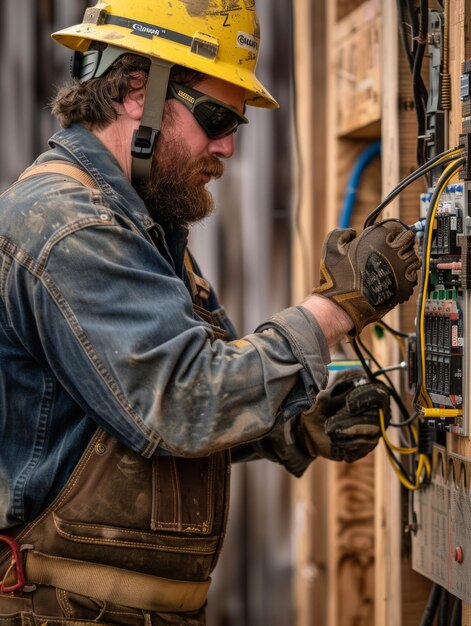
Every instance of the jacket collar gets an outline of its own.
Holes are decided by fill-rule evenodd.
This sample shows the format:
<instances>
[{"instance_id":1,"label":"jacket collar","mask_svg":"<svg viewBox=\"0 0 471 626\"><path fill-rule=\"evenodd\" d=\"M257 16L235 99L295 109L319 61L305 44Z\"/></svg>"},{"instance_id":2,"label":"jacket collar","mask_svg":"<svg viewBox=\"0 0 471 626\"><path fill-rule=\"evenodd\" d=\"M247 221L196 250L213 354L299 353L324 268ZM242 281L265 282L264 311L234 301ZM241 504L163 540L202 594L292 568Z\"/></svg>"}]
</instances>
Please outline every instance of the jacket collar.
<instances>
[{"instance_id":1,"label":"jacket collar","mask_svg":"<svg viewBox=\"0 0 471 626\"><path fill-rule=\"evenodd\" d=\"M157 233L174 264L179 268L183 266L183 254L188 240L188 229L182 228L166 231L152 219L145 204L127 178L119 164L112 154L94 134L81 125L73 124L68 128L59 130L48 142L52 150L41 156L38 162L56 159L63 159L77 164L92 176L110 203L118 205L128 218L149 233Z\"/></svg>"},{"instance_id":2,"label":"jacket collar","mask_svg":"<svg viewBox=\"0 0 471 626\"><path fill-rule=\"evenodd\" d=\"M73 124L68 128L59 130L49 141L52 150L44 155L44 160L62 158L76 163L91 175L109 201L118 203L128 216L147 230L155 225L144 203L125 175L119 164L112 154L94 134L79 124Z\"/></svg>"}]
</instances>

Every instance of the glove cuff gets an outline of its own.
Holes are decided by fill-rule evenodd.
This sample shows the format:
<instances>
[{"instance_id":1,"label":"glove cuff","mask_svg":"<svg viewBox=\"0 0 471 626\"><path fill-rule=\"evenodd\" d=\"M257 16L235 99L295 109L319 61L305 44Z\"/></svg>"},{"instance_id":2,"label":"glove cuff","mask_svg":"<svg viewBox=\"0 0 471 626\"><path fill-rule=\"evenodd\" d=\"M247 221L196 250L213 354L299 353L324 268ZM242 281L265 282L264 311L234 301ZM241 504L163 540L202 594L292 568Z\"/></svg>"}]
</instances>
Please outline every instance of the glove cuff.
<instances>
[{"instance_id":1,"label":"glove cuff","mask_svg":"<svg viewBox=\"0 0 471 626\"><path fill-rule=\"evenodd\" d=\"M317 448L316 448L312 439L307 433L303 425L301 416L298 416L294 424L293 423L292 433L296 446L305 454L310 456L313 459L317 458L319 455Z\"/></svg>"},{"instance_id":2,"label":"glove cuff","mask_svg":"<svg viewBox=\"0 0 471 626\"><path fill-rule=\"evenodd\" d=\"M330 289L322 286L312 290L312 293L321 295L331 300L345 311L349 316L353 323L353 327L347 334L353 337L359 335L365 326L377 320L390 310L384 307L375 307L369 303L361 293L357 291L353 291L342 293L329 293Z\"/></svg>"}]
</instances>

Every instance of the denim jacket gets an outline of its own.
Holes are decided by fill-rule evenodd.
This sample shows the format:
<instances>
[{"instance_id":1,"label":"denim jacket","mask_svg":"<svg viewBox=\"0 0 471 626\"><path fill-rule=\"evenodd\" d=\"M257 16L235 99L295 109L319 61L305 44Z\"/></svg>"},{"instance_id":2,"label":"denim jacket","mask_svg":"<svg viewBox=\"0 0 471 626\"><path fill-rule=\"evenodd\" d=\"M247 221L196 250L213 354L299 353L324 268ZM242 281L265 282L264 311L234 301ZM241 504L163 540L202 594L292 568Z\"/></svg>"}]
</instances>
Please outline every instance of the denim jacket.
<instances>
[{"instance_id":1,"label":"denim jacket","mask_svg":"<svg viewBox=\"0 0 471 626\"><path fill-rule=\"evenodd\" d=\"M50 142L51 149L40 156L36 163L59 158L79 165L94 178L100 190L88 188L69 177L49 172L13 184L0 199L0 529L18 525L35 517L58 494L99 425L144 458L155 454L188 457L204 456L223 449L231 449L235 460L264 457L283 463L293 474L300 475L312 460L284 433L291 420L313 403L316 393L325 383L329 355L325 339L313 317L303 307L289 307L241 340L235 340L231 324L220 316L232 342L215 338L211 327L194 313L183 262L187 231L166 233L156 224L112 155L94 135L78 124L54 134ZM217 298L211 292L210 307L218 310Z\"/></svg>"}]
</instances>

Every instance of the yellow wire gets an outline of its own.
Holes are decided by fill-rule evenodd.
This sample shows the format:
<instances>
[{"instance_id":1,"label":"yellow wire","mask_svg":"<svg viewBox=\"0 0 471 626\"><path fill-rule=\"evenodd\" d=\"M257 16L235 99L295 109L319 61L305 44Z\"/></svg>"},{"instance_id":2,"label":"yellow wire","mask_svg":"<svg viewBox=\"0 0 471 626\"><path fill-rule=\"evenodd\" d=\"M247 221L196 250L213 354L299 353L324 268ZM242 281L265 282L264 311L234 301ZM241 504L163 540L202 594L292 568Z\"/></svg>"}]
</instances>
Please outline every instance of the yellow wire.
<instances>
[{"instance_id":1,"label":"yellow wire","mask_svg":"<svg viewBox=\"0 0 471 626\"><path fill-rule=\"evenodd\" d=\"M398 478L403 486L412 491L419 489L423 482L421 478L424 470L425 470L426 474L430 476L430 464L428 459L426 455L422 454L419 457L419 461L416 473L415 479L415 483L413 483L401 474L399 470L392 462L390 457L388 457L391 463L392 468Z\"/></svg>"},{"instance_id":2,"label":"yellow wire","mask_svg":"<svg viewBox=\"0 0 471 626\"><path fill-rule=\"evenodd\" d=\"M424 462L427 475L429 478L431 475L431 464L429 459L427 455L424 455Z\"/></svg>"},{"instance_id":3,"label":"yellow wire","mask_svg":"<svg viewBox=\"0 0 471 626\"><path fill-rule=\"evenodd\" d=\"M463 411L460 409L452 409L434 408L430 408L420 407L420 410L423 416L427 418L454 418L459 417L463 415Z\"/></svg>"},{"instance_id":4,"label":"yellow wire","mask_svg":"<svg viewBox=\"0 0 471 626\"><path fill-rule=\"evenodd\" d=\"M379 409L380 424L383 437L388 453L388 459L394 472L403 486L412 491L419 489L423 481L422 476L423 472L427 478L431 475L431 467L430 462L426 454L419 454L418 464L415 476L415 483L413 483L404 476L395 464L393 460L393 450L403 455L413 454L417 452L418 448L407 448L396 446L391 442L386 433L383 410ZM417 442L417 430L415 426L411 427L415 439Z\"/></svg>"},{"instance_id":5,"label":"yellow wire","mask_svg":"<svg viewBox=\"0 0 471 626\"><path fill-rule=\"evenodd\" d=\"M401 474L400 470L395 466L391 458L392 452L389 451L388 458L390 462L392 468L394 472L403 486L412 491L419 489L422 483L421 479L421 475L425 467L430 466L426 455L421 454L419 457L419 461L416 473L416 479L415 483L413 483Z\"/></svg>"},{"instance_id":6,"label":"yellow wire","mask_svg":"<svg viewBox=\"0 0 471 626\"><path fill-rule=\"evenodd\" d=\"M386 445L392 450L404 455L413 454L417 451L417 447L399 447L392 443L388 437L386 431L384 417L384 412L380 407L379 411L380 423L382 435Z\"/></svg>"},{"instance_id":7,"label":"yellow wire","mask_svg":"<svg viewBox=\"0 0 471 626\"><path fill-rule=\"evenodd\" d=\"M464 153L464 147L457 147L452 151L451 151L444 155L439 159L438 159L436 163L437 165L444 161L444 160L456 155L458 157L463 155Z\"/></svg>"}]
</instances>

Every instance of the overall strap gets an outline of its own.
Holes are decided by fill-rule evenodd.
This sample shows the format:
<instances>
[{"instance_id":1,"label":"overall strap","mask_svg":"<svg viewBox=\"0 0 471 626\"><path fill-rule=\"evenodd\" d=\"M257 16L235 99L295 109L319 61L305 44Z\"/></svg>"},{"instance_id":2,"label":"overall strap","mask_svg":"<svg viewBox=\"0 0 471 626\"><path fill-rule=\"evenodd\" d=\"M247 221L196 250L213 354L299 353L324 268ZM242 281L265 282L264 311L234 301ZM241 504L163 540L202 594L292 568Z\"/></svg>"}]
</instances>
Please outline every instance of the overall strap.
<instances>
[{"instance_id":1,"label":"overall strap","mask_svg":"<svg viewBox=\"0 0 471 626\"><path fill-rule=\"evenodd\" d=\"M184 255L184 263L191 289L192 294L192 298L195 302L198 299L203 300L207 300L210 294L210 286L208 282L196 273L193 261L188 249L186 249Z\"/></svg>"},{"instance_id":2,"label":"overall strap","mask_svg":"<svg viewBox=\"0 0 471 626\"><path fill-rule=\"evenodd\" d=\"M215 338L227 340L227 333L218 323L213 314L202 306L209 297L210 293L210 283L197 273L190 252L186 248L184 256L184 264L190 286L193 303L193 308L195 313L212 327Z\"/></svg>"},{"instance_id":3,"label":"overall strap","mask_svg":"<svg viewBox=\"0 0 471 626\"><path fill-rule=\"evenodd\" d=\"M195 313L201 317L212 326L216 337L224 340L228 334L218 326L210 312L200 305L209 298L210 292L210 286L208 282L196 272L191 255L186 248L184 256L184 263L190 286ZM19 176L18 182L32 176L50 173L62 174L72 178L89 188L98 189L98 186L95 180L79 166L62 160L52 160L36 165L30 166Z\"/></svg>"},{"instance_id":4,"label":"overall strap","mask_svg":"<svg viewBox=\"0 0 471 626\"><path fill-rule=\"evenodd\" d=\"M28 168L19 176L18 181L21 181L29 177L42 174L53 173L62 174L76 180L85 186L96 189L98 188L96 181L86 172L80 167L71 163L61 160L52 160L37 165L33 165Z\"/></svg>"}]
</instances>

